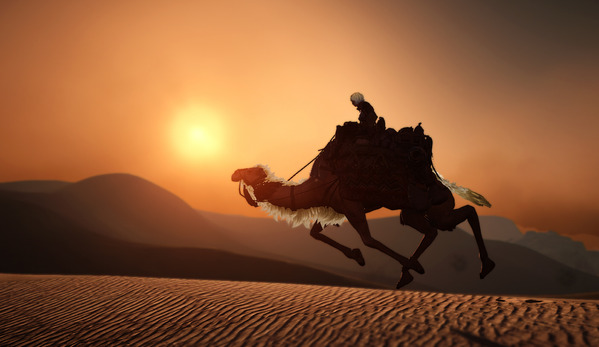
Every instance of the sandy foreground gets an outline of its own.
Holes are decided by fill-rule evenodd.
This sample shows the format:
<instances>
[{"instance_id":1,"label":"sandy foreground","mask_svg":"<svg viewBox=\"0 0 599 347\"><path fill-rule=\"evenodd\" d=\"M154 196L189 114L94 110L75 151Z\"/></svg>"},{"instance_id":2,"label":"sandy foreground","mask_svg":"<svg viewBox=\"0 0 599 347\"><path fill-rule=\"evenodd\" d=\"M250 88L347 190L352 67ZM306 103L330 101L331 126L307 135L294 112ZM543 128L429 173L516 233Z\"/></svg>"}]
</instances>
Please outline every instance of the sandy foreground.
<instances>
[{"instance_id":1,"label":"sandy foreground","mask_svg":"<svg viewBox=\"0 0 599 347\"><path fill-rule=\"evenodd\" d=\"M425 345L453 346L457 345L510 346L516 345L599 346L599 301L591 300L559 299L444 294L412 291L401 291L291 284L98 276L17 275L0 274L0 346L36 345L208 345L212 346L241 345L261 346L308 345L368 346Z\"/></svg>"}]
</instances>

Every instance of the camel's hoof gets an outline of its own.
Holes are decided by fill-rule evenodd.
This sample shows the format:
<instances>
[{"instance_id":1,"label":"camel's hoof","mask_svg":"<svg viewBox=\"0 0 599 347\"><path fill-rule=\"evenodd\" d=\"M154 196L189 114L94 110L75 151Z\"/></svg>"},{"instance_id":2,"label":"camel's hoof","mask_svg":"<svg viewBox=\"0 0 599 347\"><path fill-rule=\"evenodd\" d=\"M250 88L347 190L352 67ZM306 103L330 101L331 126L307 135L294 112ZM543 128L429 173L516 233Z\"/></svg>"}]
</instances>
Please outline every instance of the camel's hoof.
<instances>
[{"instance_id":1,"label":"camel's hoof","mask_svg":"<svg viewBox=\"0 0 599 347\"><path fill-rule=\"evenodd\" d=\"M491 259L487 258L486 259L482 261L482 266L480 274L480 279L484 279L495 267L495 264Z\"/></svg>"},{"instance_id":2,"label":"camel's hoof","mask_svg":"<svg viewBox=\"0 0 599 347\"><path fill-rule=\"evenodd\" d=\"M420 274L424 274L425 272L425 271L421 264L416 260L410 260L408 263L408 268L413 270Z\"/></svg>"},{"instance_id":3,"label":"camel's hoof","mask_svg":"<svg viewBox=\"0 0 599 347\"><path fill-rule=\"evenodd\" d=\"M352 249L350 258L354 259L360 266L364 266L365 265L365 261L360 250L361 249Z\"/></svg>"},{"instance_id":4,"label":"camel's hoof","mask_svg":"<svg viewBox=\"0 0 599 347\"><path fill-rule=\"evenodd\" d=\"M413 277L409 272L408 270L402 270L402 275L396 286L396 289L399 289L403 287L412 282L414 278Z\"/></svg>"}]
</instances>

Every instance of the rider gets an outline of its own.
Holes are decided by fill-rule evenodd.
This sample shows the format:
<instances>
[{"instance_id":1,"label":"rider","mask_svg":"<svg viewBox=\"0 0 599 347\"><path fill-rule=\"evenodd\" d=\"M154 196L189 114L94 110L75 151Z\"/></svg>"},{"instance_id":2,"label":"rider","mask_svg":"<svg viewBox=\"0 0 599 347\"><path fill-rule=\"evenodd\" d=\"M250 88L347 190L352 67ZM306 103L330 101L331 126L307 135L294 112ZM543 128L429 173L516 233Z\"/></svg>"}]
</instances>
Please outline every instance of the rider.
<instances>
[{"instance_id":1,"label":"rider","mask_svg":"<svg viewBox=\"0 0 599 347\"><path fill-rule=\"evenodd\" d=\"M360 113L358 119L360 123L351 122L347 122L343 126L337 126L337 130L335 136L335 141L331 141L324 149L323 153L323 157L327 159L335 158L338 154L343 143L349 140L354 141L359 141L362 143L371 143L375 136L380 130L384 131L385 127L384 119L377 116L371 104L365 101L363 94L356 92L350 95L350 100ZM317 176L319 167L322 161L317 161L312 169L311 176Z\"/></svg>"},{"instance_id":2,"label":"rider","mask_svg":"<svg viewBox=\"0 0 599 347\"><path fill-rule=\"evenodd\" d=\"M365 101L362 93L356 92L351 95L350 98L351 103L360 111L360 114L358 120L363 129L367 129L367 133L371 133L374 129L376 125L376 121L378 117L375 112L371 104Z\"/></svg>"}]
</instances>

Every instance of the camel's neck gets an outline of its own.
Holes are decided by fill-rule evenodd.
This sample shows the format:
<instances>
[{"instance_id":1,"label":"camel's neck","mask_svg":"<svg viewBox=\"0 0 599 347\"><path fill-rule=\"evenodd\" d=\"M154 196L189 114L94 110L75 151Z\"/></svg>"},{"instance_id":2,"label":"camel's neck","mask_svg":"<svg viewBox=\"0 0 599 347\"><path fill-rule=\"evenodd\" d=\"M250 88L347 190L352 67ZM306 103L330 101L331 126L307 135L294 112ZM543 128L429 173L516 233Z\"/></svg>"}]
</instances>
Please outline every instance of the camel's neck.
<instances>
[{"instance_id":1,"label":"camel's neck","mask_svg":"<svg viewBox=\"0 0 599 347\"><path fill-rule=\"evenodd\" d=\"M254 191L258 201L266 201L273 205L290 209L292 210L305 209L322 206L330 206L330 200L333 193L336 188L337 180L326 180L322 181L311 178L306 181L298 185L286 185L276 182L268 182L260 186L256 186Z\"/></svg>"}]
</instances>

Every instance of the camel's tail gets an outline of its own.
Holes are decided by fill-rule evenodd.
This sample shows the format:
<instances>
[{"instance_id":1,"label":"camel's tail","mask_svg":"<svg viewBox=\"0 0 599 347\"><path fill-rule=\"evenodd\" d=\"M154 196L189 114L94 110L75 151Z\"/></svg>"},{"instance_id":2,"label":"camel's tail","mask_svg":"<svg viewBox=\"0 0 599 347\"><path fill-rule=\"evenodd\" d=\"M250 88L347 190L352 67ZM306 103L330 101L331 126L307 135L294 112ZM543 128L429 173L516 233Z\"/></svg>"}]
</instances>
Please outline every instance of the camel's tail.
<instances>
[{"instance_id":1,"label":"camel's tail","mask_svg":"<svg viewBox=\"0 0 599 347\"><path fill-rule=\"evenodd\" d=\"M485 197L480 194L473 191L468 188L459 186L455 182L450 182L443 178L443 176L438 173L433 166L433 170L437 177L439 181L451 191L456 194L465 199L472 202L478 206L482 206L491 207L490 203Z\"/></svg>"}]
</instances>

